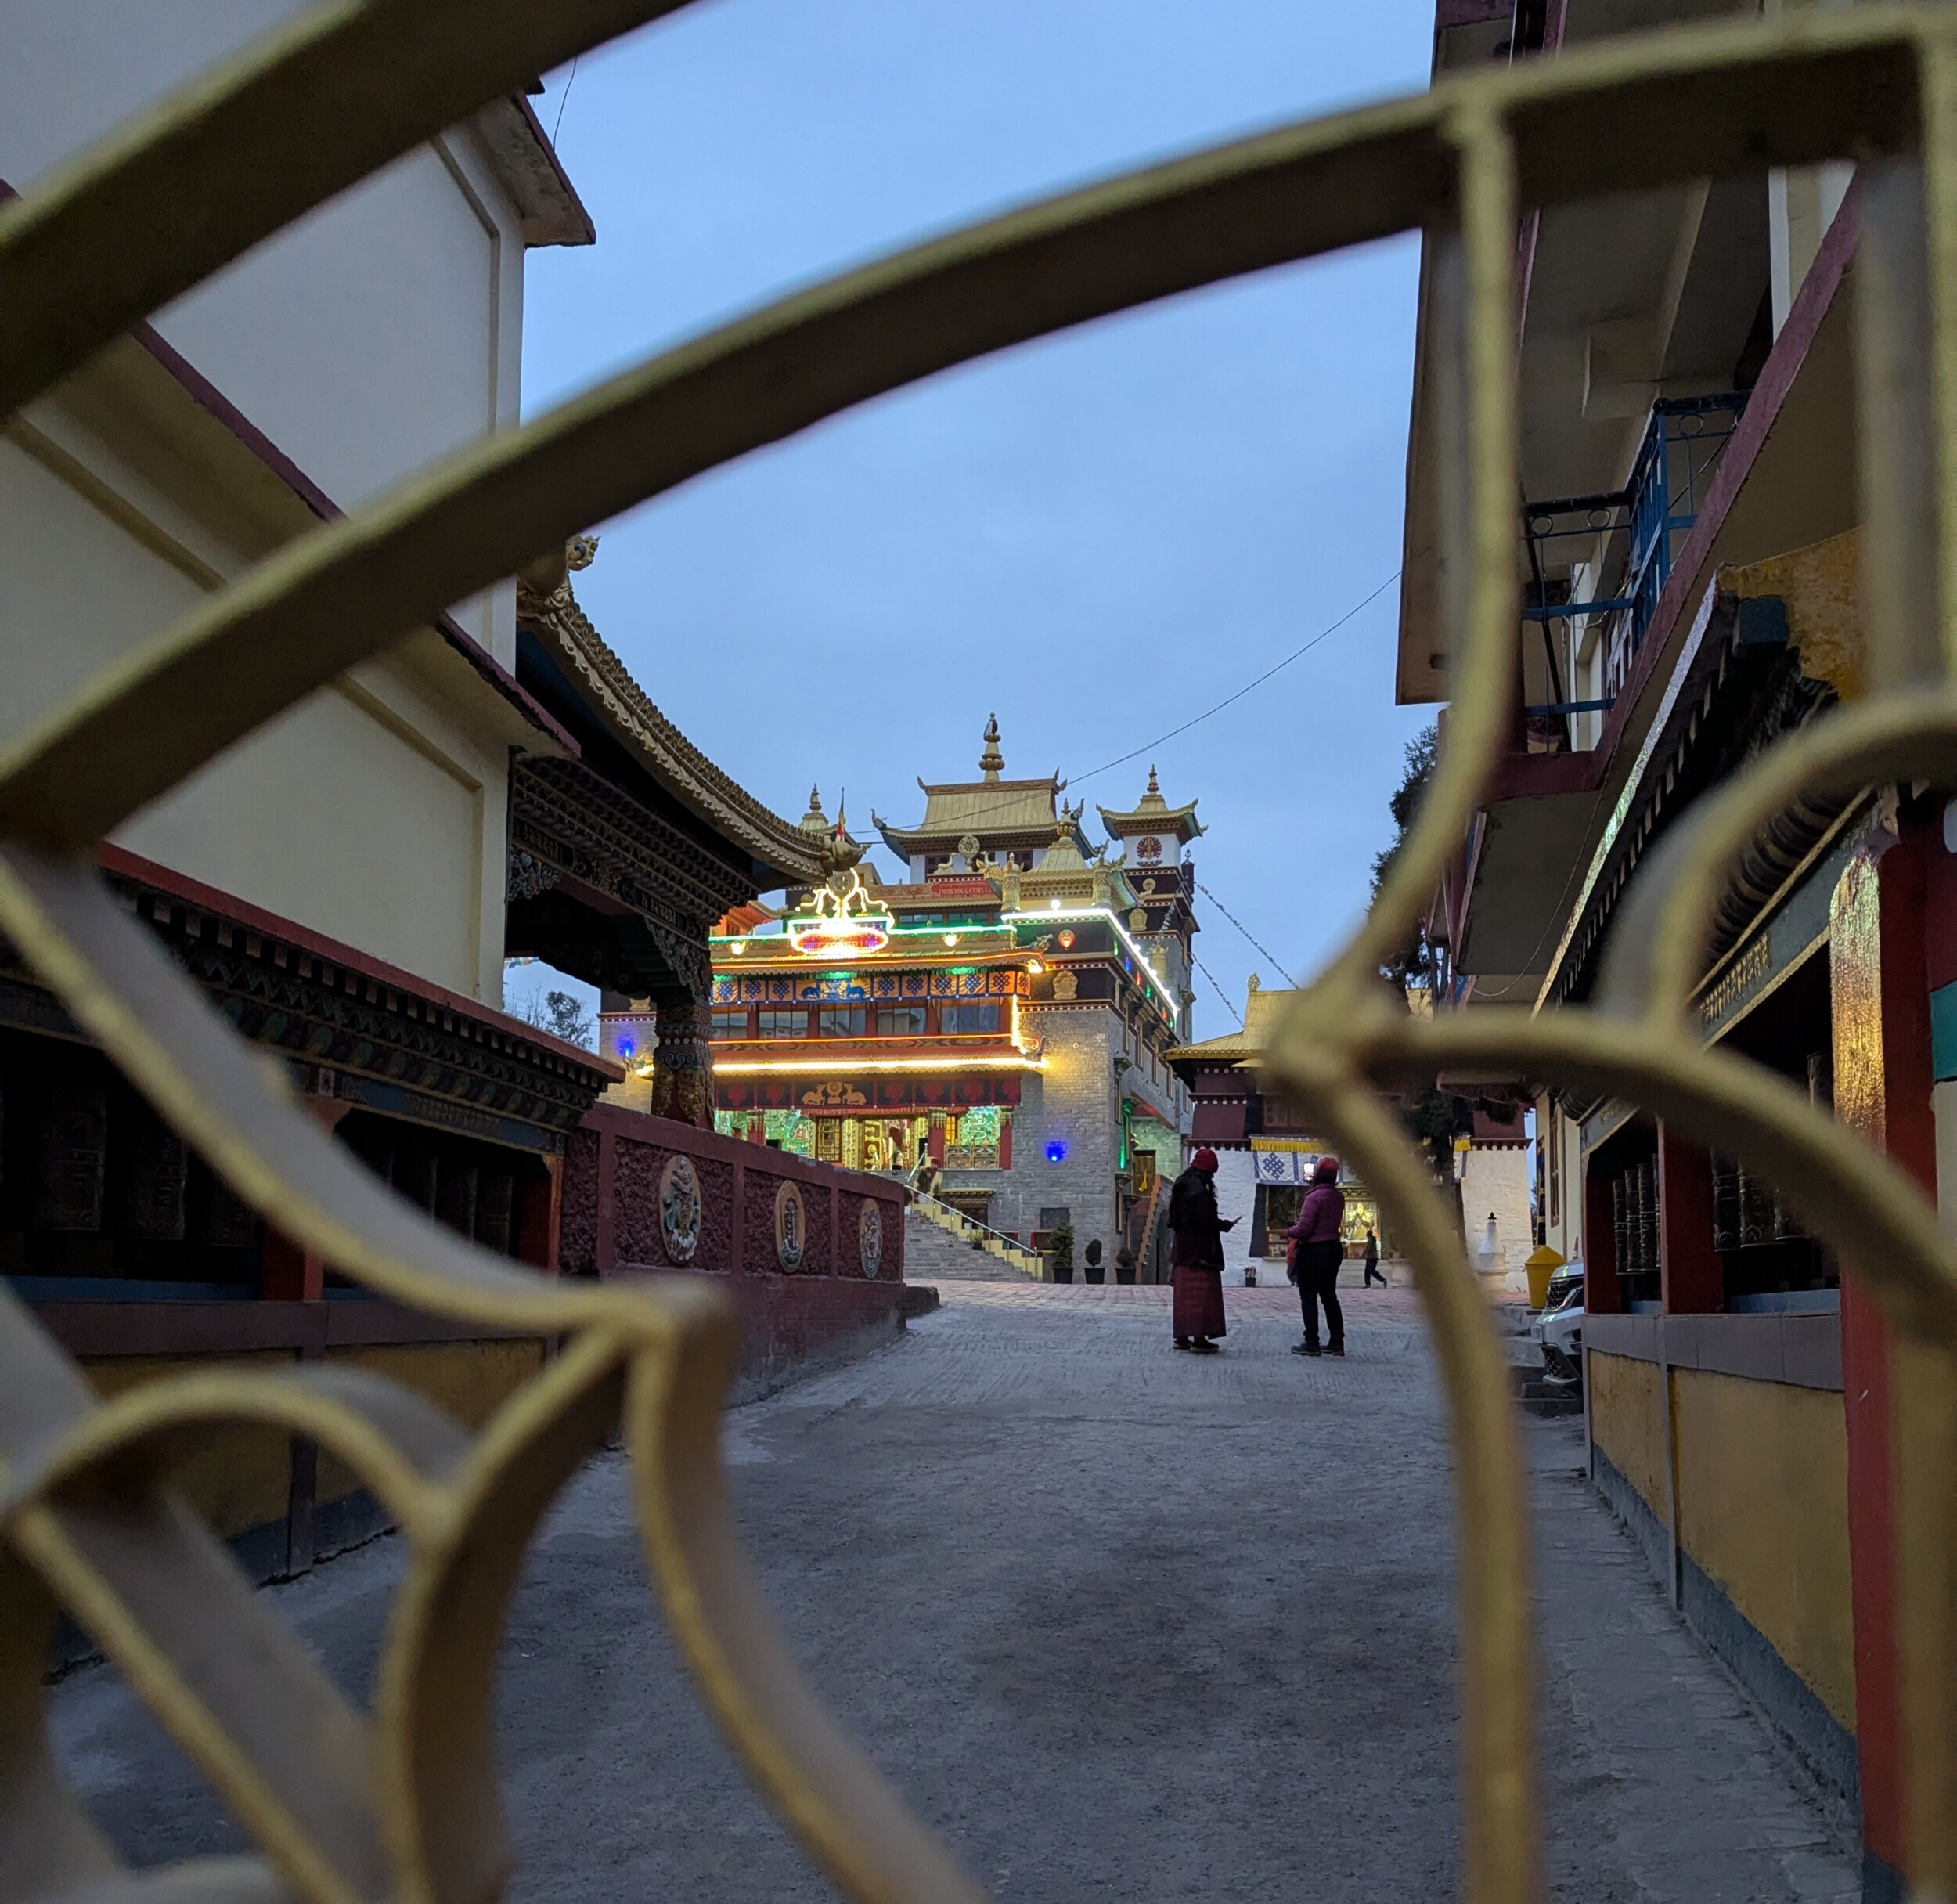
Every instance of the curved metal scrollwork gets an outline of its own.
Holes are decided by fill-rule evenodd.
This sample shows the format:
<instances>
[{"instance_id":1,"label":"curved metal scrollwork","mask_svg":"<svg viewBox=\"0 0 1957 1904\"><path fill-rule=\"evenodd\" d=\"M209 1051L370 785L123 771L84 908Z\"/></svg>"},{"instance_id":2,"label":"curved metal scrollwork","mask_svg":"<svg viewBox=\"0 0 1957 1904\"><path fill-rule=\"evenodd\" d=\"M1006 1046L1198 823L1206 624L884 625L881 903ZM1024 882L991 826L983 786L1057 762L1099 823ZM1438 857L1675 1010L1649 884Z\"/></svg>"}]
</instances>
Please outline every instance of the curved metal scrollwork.
<instances>
[{"instance_id":1,"label":"curved metal scrollwork","mask_svg":"<svg viewBox=\"0 0 1957 1904\"><path fill-rule=\"evenodd\" d=\"M1537 1895L1523 1473L1497 1345L1452 1224L1374 1081L1487 1058L1627 1096L1767 1173L1865 1277L1909 1340L1941 1354L1957 1346L1957 1263L1919 1189L1771 1076L1700 1045L1684 1019L1706 921L1735 854L1795 792L1919 777L1957 785L1957 517L1954 16L1934 7L1818 12L1668 34L1449 81L1420 97L1268 133L1042 203L841 276L687 344L298 539L92 680L0 755L0 927L150 1101L279 1230L371 1288L440 1314L564 1337L566 1349L476 1437L376 1377L210 1372L102 1403L19 1304L0 1300L0 1893L17 1899L208 1897L478 1904L504 1877L489 1689L501 1622L526 1542L555 1489L622 1415L645 1538L666 1610L706 1698L764 1790L849 1896L881 1904L941 1904L982 1894L824 1716L795 1669L731 1532L717 1462L718 1415L736 1347L730 1311L702 1282L597 1289L547 1282L478 1253L396 1199L333 1146L98 882L88 856L103 835L300 698L578 530L846 406L984 353L1189 288L1416 227L1434 244L1433 362L1443 421L1440 556L1454 698L1434 790L1373 914L1283 1023L1271 1061L1318 1127L1354 1159L1411 1244L1453 1416L1460 1484L1467 1895L1483 1904ZM1865 168L1864 351L1894 400L1865 407L1869 483L1916 467L1930 506L1870 517L1873 569L1929 580L1880 597L1872 621L1876 695L1770 753L1680 831L1640 882L1596 1008L1508 1019L1412 1019L1377 979L1378 965L1423 905L1503 745L1517 637L1512 279L1518 204L1847 156ZM542 67L663 12L660 0L352 0L319 9L112 137L0 218L0 412L44 391L124 326L319 200ZM263 1422L312 1437L351 1464L400 1518L412 1557L371 1717L351 1709L168 1488L167 1453L182 1433L215 1420ZM235 1809L260 1855L139 1873L124 1870L58 1778L41 1732L41 1661L57 1605L85 1626ZM1943 1466L1905 1502L1912 1880L1926 1897L1957 1890L1951 1801L1952 1429L1947 1376L1912 1391Z\"/></svg>"}]
</instances>

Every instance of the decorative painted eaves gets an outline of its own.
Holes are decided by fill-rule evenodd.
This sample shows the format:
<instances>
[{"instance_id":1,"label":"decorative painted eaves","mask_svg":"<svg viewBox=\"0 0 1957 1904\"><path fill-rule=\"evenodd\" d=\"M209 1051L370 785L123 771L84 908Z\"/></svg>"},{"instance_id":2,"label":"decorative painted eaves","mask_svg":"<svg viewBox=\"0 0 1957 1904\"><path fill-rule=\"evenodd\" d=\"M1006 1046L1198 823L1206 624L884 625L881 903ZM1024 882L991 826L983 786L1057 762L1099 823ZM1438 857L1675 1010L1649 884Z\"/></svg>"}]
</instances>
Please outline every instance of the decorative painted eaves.
<instances>
[{"instance_id":1,"label":"decorative painted eaves","mask_svg":"<svg viewBox=\"0 0 1957 1904\"><path fill-rule=\"evenodd\" d=\"M834 839L795 824L764 806L708 759L652 702L589 621L576 599L567 575L544 591L527 578L519 586L519 615L539 634L607 726L658 784L697 817L793 886L818 884L840 864Z\"/></svg>"}]
</instances>

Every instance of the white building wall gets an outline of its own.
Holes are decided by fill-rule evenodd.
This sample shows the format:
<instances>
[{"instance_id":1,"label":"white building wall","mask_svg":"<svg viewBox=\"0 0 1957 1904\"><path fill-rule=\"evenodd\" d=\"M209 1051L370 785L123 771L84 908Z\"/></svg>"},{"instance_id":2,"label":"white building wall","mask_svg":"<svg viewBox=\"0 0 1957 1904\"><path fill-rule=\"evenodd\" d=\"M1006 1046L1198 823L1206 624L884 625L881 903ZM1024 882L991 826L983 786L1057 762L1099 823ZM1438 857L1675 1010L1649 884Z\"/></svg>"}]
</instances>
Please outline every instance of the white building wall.
<instances>
[{"instance_id":1,"label":"white building wall","mask_svg":"<svg viewBox=\"0 0 1957 1904\"><path fill-rule=\"evenodd\" d=\"M1582 1257L1583 1163L1580 1127L1559 1111L1552 1116L1544 1099L1537 1104L1537 1130L1546 1151L1544 1176L1545 1202L1544 1217L1546 1240L1568 1261ZM1551 1162L1555 1161L1559 1172L1554 1196L1550 1195Z\"/></svg>"},{"instance_id":2,"label":"white building wall","mask_svg":"<svg viewBox=\"0 0 1957 1904\"><path fill-rule=\"evenodd\" d=\"M1475 1147L1465 1153L1465 1169L1461 1186L1464 1226L1469 1261L1479 1271L1483 1268L1482 1253L1490 1215L1495 1221L1497 1273L1508 1278L1523 1278L1526 1260L1534 1246L1530 1224L1530 1152L1526 1145L1509 1147Z\"/></svg>"},{"instance_id":3,"label":"white building wall","mask_svg":"<svg viewBox=\"0 0 1957 1904\"><path fill-rule=\"evenodd\" d=\"M524 249L515 213L470 132L460 132L419 150L265 243L153 319L157 331L336 503L347 507L518 414ZM508 747L542 739L438 640L425 636L321 692L206 769L117 835L131 849L461 993L499 1004ZM302 526L285 490L212 471L198 444L171 433L166 372L128 348L28 412L24 433L0 445L0 571L9 580L0 624L0 737L8 736ZM20 0L8 9L0 78L0 179L21 190L124 116L262 31L289 9L268 0L191 0L163 9L103 0ZM456 618L507 666L514 658L514 585L458 608Z\"/></svg>"},{"instance_id":4,"label":"white building wall","mask_svg":"<svg viewBox=\"0 0 1957 1904\"><path fill-rule=\"evenodd\" d=\"M1216 1183L1220 1217L1225 1221L1234 1221L1236 1228L1225 1233L1223 1241L1225 1268L1224 1281L1226 1286L1245 1286L1246 1266L1255 1262L1260 1283L1281 1272L1282 1257L1276 1258L1277 1272L1274 1272L1270 1260L1253 1259L1250 1253L1253 1240L1251 1222L1255 1199L1255 1159L1250 1150L1219 1149Z\"/></svg>"}]
</instances>

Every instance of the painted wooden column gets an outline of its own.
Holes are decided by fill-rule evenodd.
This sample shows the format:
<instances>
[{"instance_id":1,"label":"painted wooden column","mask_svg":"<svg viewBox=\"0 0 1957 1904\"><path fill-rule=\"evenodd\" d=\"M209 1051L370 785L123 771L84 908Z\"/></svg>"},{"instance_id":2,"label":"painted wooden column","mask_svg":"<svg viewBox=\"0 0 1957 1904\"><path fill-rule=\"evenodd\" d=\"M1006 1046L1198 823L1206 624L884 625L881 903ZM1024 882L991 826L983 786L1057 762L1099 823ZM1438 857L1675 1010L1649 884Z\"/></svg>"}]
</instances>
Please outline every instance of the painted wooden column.
<instances>
[{"instance_id":1,"label":"painted wooden column","mask_svg":"<svg viewBox=\"0 0 1957 1904\"><path fill-rule=\"evenodd\" d=\"M1723 1266L1714 1244L1712 1177L1710 1157L1705 1150L1660 1123L1658 1132L1660 1253L1662 1308L1666 1314L1714 1313L1724 1307Z\"/></svg>"},{"instance_id":2,"label":"painted wooden column","mask_svg":"<svg viewBox=\"0 0 1957 1904\"><path fill-rule=\"evenodd\" d=\"M323 1300L324 1258L297 1243L267 1224L261 1232L259 1293L260 1300L312 1302ZM310 1097L304 1100L305 1110L330 1134L353 1107L350 1103L331 1098Z\"/></svg>"},{"instance_id":3,"label":"painted wooden column","mask_svg":"<svg viewBox=\"0 0 1957 1904\"><path fill-rule=\"evenodd\" d=\"M1847 1262L1842 1266L1841 1320L1858 1755L1865 1848L1865 1896L1871 1901L1901 1899L1908 1841L1898 1599L1897 1358L1890 1329ZM1835 1115L1934 1192L1936 1181L1925 939L1923 836L1882 853L1859 854L1847 867L1832 901L1830 950Z\"/></svg>"},{"instance_id":4,"label":"painted wooden column","mask_svg":"<svg viewBox=\"0 0 1957 1904\"><path fill-rule=\"evenodd\" d=\"M616 1266L615 1175L618 1148L616 1138L607 1127L599 1130L593 1270L600 1278L611 1275Z\"/></svg>"},{"instance_id":5,"label":"painted wooden column","mask_svg":"<svg viewBox=\"0 0 1957 1904\"><path fill-rule=\"evenodd\" d=\"M1623 1312L1624 1304L1616 1260L1611 1180L1586 1170L1582 1181L1582 1249L1585 1272L1584 1304L1588 1314L1616 1314Z\"/></svg>"},{"instance_id":6,"label":"painted wooden column","mask_svg":"<svg viewBox=\"0 0 1957 1904\"><path fill-rule=\"evenodd\" d=\"M549 1275L558 1274L564 1160L561 1156L546 1156L543 1159L546 1175L542 1184L532 1178L521 1188L515 1253L518 1260Z\"/></svg>"}]
</instances>

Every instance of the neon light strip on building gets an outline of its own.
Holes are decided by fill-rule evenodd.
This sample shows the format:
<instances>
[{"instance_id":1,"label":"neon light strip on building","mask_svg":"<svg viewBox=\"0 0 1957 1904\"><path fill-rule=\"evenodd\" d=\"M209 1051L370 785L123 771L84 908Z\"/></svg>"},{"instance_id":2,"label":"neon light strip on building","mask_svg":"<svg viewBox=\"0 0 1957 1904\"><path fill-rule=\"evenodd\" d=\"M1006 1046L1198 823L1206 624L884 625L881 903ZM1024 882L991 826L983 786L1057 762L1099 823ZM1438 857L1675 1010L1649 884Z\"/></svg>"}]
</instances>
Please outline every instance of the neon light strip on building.
<instances>
[{"instance_id":1,"label":"neon light strip on building","mask_svg":"<svg viewBox=\"0 0 1957 1904\"><path fill-rule=\"evenodd\" d=\"M1169 1003L1165 984L1137 943L1131 937L1122 921L1110 908L1090 907L1050 908L1043 911L1026 911L1002 915L1002 923L1033 923L1046 920L1093 918L1105 919L1137 963L1139 975L1147 974L1144 992L1173 1024L1175 1012Z\"/></svg>"},{"instance_id":2,"label":"neon light strip on building","mask_svg":"<svg viewBox=\"0 0 1957 1904\"><path fill-rule=\"evenodd\" d=\"M1037 1057L975 1055L913 1058L813 1058L777 1060L716 1059L713 1069L717 1075L868 1073L977 1069L1044 1069L1045 1060Z\"/></svg>"}]
</instances>

